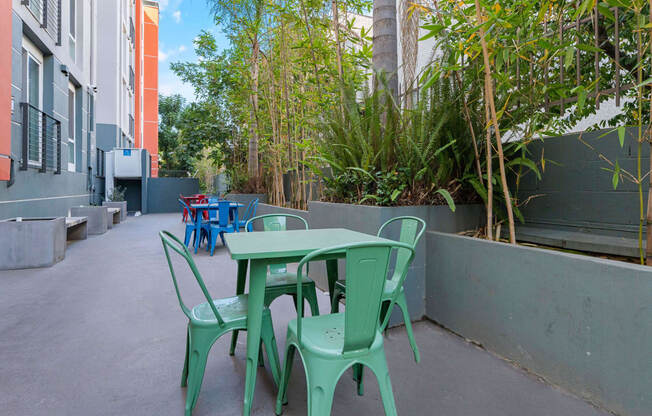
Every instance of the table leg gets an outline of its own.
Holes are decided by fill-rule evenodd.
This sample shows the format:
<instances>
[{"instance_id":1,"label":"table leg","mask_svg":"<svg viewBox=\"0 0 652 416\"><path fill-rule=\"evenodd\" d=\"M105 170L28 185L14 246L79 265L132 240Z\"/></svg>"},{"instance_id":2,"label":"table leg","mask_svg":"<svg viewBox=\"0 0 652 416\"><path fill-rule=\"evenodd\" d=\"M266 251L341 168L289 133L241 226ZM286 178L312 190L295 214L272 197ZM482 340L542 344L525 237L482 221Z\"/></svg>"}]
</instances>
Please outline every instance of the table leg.
<instances>
[{"instance_id":1,"label":"table leg","mask_svg":"<svg viewBox=\"0 0 652 416\"><path fill-rule=\"evenodd\" d=\"M243 411L243 416L250 416L254 394L258 364L259 351L264 303L265 285L267 270L265 261L261 260L252 260L250 267L250 276L248 306L247 335L247 351L245 393Z\"/></svg>"},{"instance_id":2,"label":"table leg","mask_svg":"<svg viewBox=\"0 0 652 416\"><path fill-rule=\"evenodd\" d=\"M239 222L238 207L235 207L234 212L234 216L235 232L239 232Z\"/></svg>"},{"instance_id":3,"label":"table leg","mask_svg":"<svg viewBox=\"0 0 652 416\"><path fill-rule=\"evenodd\" d=\"M240 295L244 293L245 286L248 261L247 259L243 260L238 260L237 283L236 291L236 295ZM234 355L235 350L237 342L238 334L239 330L234 330L232 333L231 345L229 354Z\"/></svg>"},{"instance_id":4,"label":"table leg","mask_svg":"<svg viewBox=\"0 0 652 416\"><path fill-rule=\"evenodd\" d=\"M337 259L326 260L326 262L328 281L329 295L331 303L332 304L333 295L334 289L335 284L338 279L338 263Z\"/></svg>"}]
</instances>

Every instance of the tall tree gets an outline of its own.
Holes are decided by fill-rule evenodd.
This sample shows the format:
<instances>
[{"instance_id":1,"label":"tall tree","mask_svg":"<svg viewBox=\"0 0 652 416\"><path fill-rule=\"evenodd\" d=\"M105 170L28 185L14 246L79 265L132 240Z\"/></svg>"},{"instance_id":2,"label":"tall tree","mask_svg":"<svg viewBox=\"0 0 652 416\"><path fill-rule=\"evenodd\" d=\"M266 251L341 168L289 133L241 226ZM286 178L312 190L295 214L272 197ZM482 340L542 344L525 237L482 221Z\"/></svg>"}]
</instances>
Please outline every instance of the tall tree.
<instances>
[{"instance_id":1,"label":"tall tree","mask_svg":"<svg viewBox=\"0 0 652 416\"><path fill-rule=\"evenodd\" d=\"M207 0L218 22L226 23L226 27L232 40L237 37L245 37L251 48L250 65L251 89L249 97L251 107L250 108L248 159L248 172L251 185L255 188L260 188L261 182L259 164L259 126L258 122L259 100L259 93L258 89L260 72L260 40L265 8L265 0Z\"/></svg>"},{"instance_id":2,"label":"tall tree","mask_svg":"<svg viewBox=\"0 0 652 416\"><path fill-rule=\"evenodd\" d=\"M373 8L373 39L372 62L375 73L385 74L388 89L391 91L395 101L398 103L398 76L397 72L398 68L397 43L397 15L396 0L375 0Z\"/></svg>"}]
</instances>

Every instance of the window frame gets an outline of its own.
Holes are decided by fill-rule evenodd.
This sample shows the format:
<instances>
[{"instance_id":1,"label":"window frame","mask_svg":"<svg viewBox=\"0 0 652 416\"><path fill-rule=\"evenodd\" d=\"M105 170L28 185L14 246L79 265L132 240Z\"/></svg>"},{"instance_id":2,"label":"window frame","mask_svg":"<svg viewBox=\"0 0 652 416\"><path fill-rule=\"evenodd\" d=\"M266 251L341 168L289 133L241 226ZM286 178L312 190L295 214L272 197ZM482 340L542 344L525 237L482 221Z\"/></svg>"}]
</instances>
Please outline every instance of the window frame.
<instances>
[{"instance_id":1,"label":"window frame","mask_svg":"<svg viewBox=\"0 0 652 416\"><path fill-rule=\"evenodd\" d=\"M28 39L23 37L22 45L26 52L25 69L25 102L36 107L39 111L43 111L43 53ZM38 102L36 105L30 102L30 97L31 89L29 72L30 70L30 60L37 64L38 68ZM30 159L29 142L27 154L28 166L41 168L42 162L42 146L43 140L41 127L39 128L38 151L38 160ZM39 126L42 122L39 116ZM29 126L23 126L23 128L29 128Z\"/></svg>"},{"instance_id":2,"label":"window frame","mask_svg":"<svg viewBox=\"0 0 652 416\"><path fill-rule=\"evenodd\" d=\"M76 112L77 89L71 82L69 82L68 89L68 106L69 110L68 119L68 136L67 140L68 152L68 171L72 172L76 172L76 129L77 121L76 116L77 116ZM70 148L71 144L73 153L72 161L71 163L70 156ZM70 114L71 107L70 103L71 95L72 93L72 114ZM72 129L70 128L72 125Z\"/></svg>"}]
</instances>

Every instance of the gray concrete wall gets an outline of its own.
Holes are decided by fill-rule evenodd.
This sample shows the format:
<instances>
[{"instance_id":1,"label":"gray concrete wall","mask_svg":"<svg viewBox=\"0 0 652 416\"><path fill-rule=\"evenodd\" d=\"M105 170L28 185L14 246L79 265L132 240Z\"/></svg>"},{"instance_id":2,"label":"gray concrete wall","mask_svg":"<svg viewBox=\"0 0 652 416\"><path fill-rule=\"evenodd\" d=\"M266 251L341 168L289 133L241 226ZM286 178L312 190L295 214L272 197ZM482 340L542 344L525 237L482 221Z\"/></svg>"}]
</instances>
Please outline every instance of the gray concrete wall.
<instances>
[{"instance_id":1,"label":"gray concrete wall","mask_svg":"<svg viewBox=\"0 0 652 416\"><path fill-rule=\"evenodd\" d=\"M579 140L580 134L573 134L531 142L528 146L531 159L540 161L543 156L547 161L541 182L531 172L524 176L520 183L518 195L521 200L533 195L540 195L521 209L525 217L527 226L551 227L577 231L583 231L631 238L636 236L639 214L639 199L636 186L630 182L621 182L616 190L612 189L612 174L602 169L610 166L599 157L601 153L614 163L618 161L620 167L635 174L637 150L636 128L629 128L626 135L625 144L621 149L616 131L603 135L609 131L583 132L580 138L595 148L595 151L589 148ZM647 172L649 165L649 145L644 145L642 155L643 175ZM647 190L645 186L643 200L647 202Z\"/></svg>"},{"instance_id":2,"label":"gray concrete wall","mask_svg":"<svg viewBox=\"0 0 652 416\"><path fill-rule=\"evenodd\" d=\"M238 202L247 205L251 201L255 199L259 199L259 204L267 202L267 194L246 194L234 193L230 193L226 195L225 194L225 198L229 200L234 202Z\"/></svg>"},{"instance_id":3,"label":"gray concrete wall","mask_svg":"<svg viewBox=\"0 0 652 416\"><path fill-rule=\"evenodd\" d=\"M534 372L551 382L619 414L637 416L652 415L652 269L643 266L522 246L515 246L455 235L427 232L426 314L429 318Z\"/></svg>"},{"instance_id":4,"label":"gray concrete wall","mask_svg":"<svg viewBox=\"0 0 652 416\"><path fill-rule=\"evenodd\" d=\"M177 200L179 199L179 194L190 195L199 193L199 181L195 178L148 178L148 190L147 194L148 212L152 213L181 212L181 207Z\"/></svg>"},{"instance_id":5,"label":"gray concrete wall","mask_svg":"<svg viewBox=\"0 0 652 416\"><path fill-rule=\"evenodd\" d=\"M405 215L420 217L426 221L428 230L435 230L449 232L454 232L476 228L483 222L483 211L480 205L460 205L454 214L447 206L425 206L381 207L358 205L321 202L309 202L310 228L346 228L370 234L375 235L382 224L392 218ZM425 237L417 246L415 258L410 268L404 286L412 320L421 319L425 313L425 270L426 266ZM321 288L328 288L325 267L321 264L317 264L315 268L311 266L311 277L315 278ZM383 236L398 240L399 231L398 227L388 230L388 234ZM392 317L391 324L397 324L403 321L396 310ZM340 262L339 272L341 277L345 277L344 263Z\"/></svg>"},{"instance_id":6,"label":"gray concrete wall","mask_svg":"<svg viewBox=\"0 0 652 416\"><path fill-rule=\"evenodd\" d=\"M89 116L90 102L89 95L92 78L92 69L88 57L90 45L87 27L90 20L90 11L87 3L79 3L77 48L75 61L71 58L67 40L69 24L68 2L62 2L62 45L56 45L55 41L40 25L20 0L12 0L12 95L15 105L12 115L11 137L12 155L17 162L14 169L15 182L8 188L6 182L0 183L0 219L21 216L46 217L64 215L72 205L87 204L93 200L92 180L88 178L95 173L95 132ZM25 172L19 169L22 153L22 110L19 103L26 101L26 93L23 83L25 69L23 65L23 37L28 38L43 55L43 69L42 110L61 121L61 163L62 173L56 176L51 170L41 174L37 168L30 167ZM76 146L75 150L76 164L74 172L68 171L68 81L77 86L77 103ZM63 64L68 68L68 77L60 71Z\"/></svg>"},{"instance_id":7,"label":"gray concrete wall","mask_svg":"<svg viewBox=\"0 0 652 416\"><path fill-rule=\"evenodd\" d=\"M289 208L278 207L274 205L265 204L259 203L256 212L256 216L279 213L296 215L306 220L310 227L310 215L309 211L295 209ZM287 225L289 230L298 229L303 229L303 224L300 223L299 220L290 220ZM242 212L244 212L245 206Z\"/></svg>"},{"instance_id":8,"label":"gray concrete wall","mask_svg":"<svg viewBox=\"0 0 652 416\"><path fill-rule=\"evenodd\" d=\"M97 147L102 150L106 151L110 151L119 146L119 139L120 135L118 131L118 126L114 124L97 123Z\"/></svg>"}]
</instances>

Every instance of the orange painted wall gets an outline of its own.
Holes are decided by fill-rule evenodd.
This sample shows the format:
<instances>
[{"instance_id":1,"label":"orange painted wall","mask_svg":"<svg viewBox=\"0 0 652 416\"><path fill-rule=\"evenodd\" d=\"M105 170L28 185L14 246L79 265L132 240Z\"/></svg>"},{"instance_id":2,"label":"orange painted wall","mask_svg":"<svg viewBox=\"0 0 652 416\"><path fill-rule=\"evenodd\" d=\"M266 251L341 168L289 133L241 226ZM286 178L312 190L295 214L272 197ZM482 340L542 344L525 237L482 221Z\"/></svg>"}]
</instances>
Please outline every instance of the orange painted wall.
<instances>
[{"instance_id":1,"label":"orange painted wall","mask_svg":"<svg viewBox=\"0 0 652 416\"><path fill-rule=\"evenodd\" d=\"M144 72L143 89L143 143L143 147L147 149L150 154L152 159L151 172L152 177L158 177L158 42L159 20L159 7L144 5L144 42L143 65Z\"/></svg>"},{"instance_id":2,"label":"orange painted wall","mask_svg":"<svg viewBox=\"0 0 652 416\"><path fill-rule=\"evenodd\" d=\"M11 154L11 72L12 68L11 64L12 56L12 0L0 0L0 108L0 181L5 181L10 179L10 161L7 157Z\"/></svg>"},{"instance_id":3,"label":"orange painted wall","mask_svg":"<svg viewBox=\"0 0 652 416\"><path fill-rule=\"evenodd\" d=\"M135 78L134 117L135 121L135 148L142 148L142 133L141 129L142 115L140 110L142 99L142 85L141 78L143 49L142 46L142 40L143 38L141 30L143 19L143 11L142 0L137 0L135 4L135 16L136 18L134 23L135 27L135 66L134 70L136 75Z\"/></svg>"}]
</instances>

